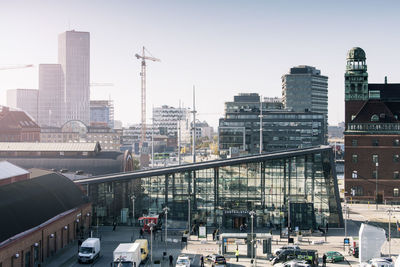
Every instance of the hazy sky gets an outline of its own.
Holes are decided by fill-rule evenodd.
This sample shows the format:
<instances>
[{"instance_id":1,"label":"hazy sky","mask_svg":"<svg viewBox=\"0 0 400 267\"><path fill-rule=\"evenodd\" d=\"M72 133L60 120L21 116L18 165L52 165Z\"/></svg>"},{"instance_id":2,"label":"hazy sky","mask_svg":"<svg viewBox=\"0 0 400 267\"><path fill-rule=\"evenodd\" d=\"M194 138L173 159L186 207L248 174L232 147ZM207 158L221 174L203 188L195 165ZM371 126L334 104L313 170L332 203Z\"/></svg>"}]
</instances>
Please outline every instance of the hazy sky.
<instances>
[{"instance_id":1,"label":"hazy sky","mask_svg":"<svg viewBox=\"0 0 400 267\"><path fill-rule=\"evenodd\" d=\"M214 126L218 125L218 118L223 115L225 101L232 100L234 95L240 92L256 92L266 96L281 96L281 76L294 65L312 65L321 70L322 74L328 76L329 104L329 122L334 125L344 120L344 74L347 52L351 47L360 46L366 51L369 76L369 82L383 82L386 74L390 82L400 82L400 53L398 49L400 41L400 1L337 1L286 1L282 0L242 1L231 0L133 1L70 0L66 1L0 0L0 66L11 64L36 64L33 69L0 70L0 104L6 104L6 90L16 88L38 88L38 63L57 63L57 37L59 33L72 29L91 32L91 81L113 83L114 87L92 87L91 99L113 99L115 103L115 118L127 123L140 122L140 61L133 56L139 52L144 44L155 57L161 58L162 62L149 62L147 71L147 114L150 119L152 106L169 105L178 106L179 98L187 107L192 101L192 86L196 85L198 117Z\"/></svg>"}]
</instances>

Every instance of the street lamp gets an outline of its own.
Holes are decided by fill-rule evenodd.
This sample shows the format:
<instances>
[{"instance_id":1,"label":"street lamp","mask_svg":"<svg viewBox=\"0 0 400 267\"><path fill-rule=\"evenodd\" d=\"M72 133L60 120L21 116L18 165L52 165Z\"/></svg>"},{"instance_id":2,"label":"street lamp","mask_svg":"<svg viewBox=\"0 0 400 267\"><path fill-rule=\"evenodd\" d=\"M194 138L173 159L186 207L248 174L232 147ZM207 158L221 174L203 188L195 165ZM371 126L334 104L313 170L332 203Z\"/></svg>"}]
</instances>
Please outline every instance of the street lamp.
<instances>
[{"instance_id":1,"label":"street lamp","mask_svg":"<svg viewBox=\"0 0 400 267\"><path fill-rule=\"evenodd\" d=\"M190 231L191 229L190 226L191 228L190 215L191 206L190 208L191 205L190 200L190 195L188 198L188 236L187 241L189 241L190 235Z\"/></svg>"},{"instance_id":2,"label":"street lamp","mask_svg":"<svg viewBox=\"0 0 400 267\"><path fill-rule=\"evenodd\" d=\"M251 227L251 245L252 243L251 250L251 263L253 264L254 247L254 242L253 229L253 225L254 215L256 214L255 211L250 211L249 214L251 217L251 222L252 220Z\"/></svg>"},{"instance_id":3,"label":"street lamp","mask_svg":"<svg viewBox=\"0 0 400 267\"><path fill-rule=\"evenodd\" d=\"M391 218L393 210L390 208L391 209L387 210L387 212L389 216L389 228L388 226L389 230L389 257L391 257Z\"/></svg>"},{"instance_id":4,"label":"street lamp","mask_svg":"<svg viewBox=\"0 0 400 267\"><path fill-rule=\"evenodd\" d=\"M168 207L164 207L163 210L165 213L165 252L167 255L167 217L169 209Z\"/></svg>"},{"instance_id":5,"label":"street lamp","mask_svg":"<svg viewBox=\"0 0 400 267\"><path fill-rule=\"evenodd\" d=\"M376 202L376 210L378 210L378 167L379 165L377 161L376 164L376 200L375 198Z\"/></svg>"},{"instance_id":6,"label":"street lamp","mask_svg":"<svg viewBox=\"0 0 400 267\"><path fill-rule=\"evenodd\" d=\"M132 193L131 197L132 203L132 218L133 226L135 226L135 198L136 198Z\"/></svg>"},{"instance_id":7,"label":"street lamp","mask_svg":"<svg viewBox=\"0 0 400 267\"><path fill-rule=\"evenodd\" d=\"M147 225L150 227L150 231L151 235L150 237L151 249L151 266L153 266L153 249L152 251L153 245L152 247L153 241L153 234L154 226L157 224L155 224L152 222Z\"/></svg>"}]
</instances>

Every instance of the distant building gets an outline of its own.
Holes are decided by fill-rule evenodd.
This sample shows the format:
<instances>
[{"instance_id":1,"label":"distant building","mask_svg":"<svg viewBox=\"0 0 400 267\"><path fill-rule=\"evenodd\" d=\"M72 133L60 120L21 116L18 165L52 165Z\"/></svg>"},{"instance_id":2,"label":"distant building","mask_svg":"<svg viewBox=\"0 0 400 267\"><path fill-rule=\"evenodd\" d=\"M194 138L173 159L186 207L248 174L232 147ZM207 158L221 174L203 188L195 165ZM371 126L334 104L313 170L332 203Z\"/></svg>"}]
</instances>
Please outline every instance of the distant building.
<instances>
[{"instance_id":1,"label":"distant building","mask_svg":"<svg viewBox=\"0 0 400 267\"><path fill-rule=\"evenodd\" d=\"M11 90L7 90L7 106L17 109L25 111L27 114L33 118L35 122L38 122L38 90L36 89L9 89Z\"/></svg>"},{"instance_id":2,"label":"distant building","mask_svg":"<svg viewBox=\"0 0 400 267\"><path fill-rule=\"evenodd\" d=\"M53 127L51 126L59 127L65 123L65 102L64 91L65 85L64 76L61 64L39 64L39 85L38 108L38 122L41 127L47 126L48 127Z\"/></svg>"},{"instance_id":3,"label":"distant building","mask_svg":"<svg viewBox=\"0 0 400 267\"><path fill-rule=\"evenodd\" d=\"M93 216L91 204L79 187L67 178L57 173L52 173L43 176L0 186L0 215L2 219L0 223L0 260L1 266L43 266L44 262L67 246L71 246L78 239L88 236Z\"/></svg>"},{"instance_id":4,"label":"distant building","mask_svg":"<svg viewBox=\"0 0 400 267\"><path fill-rule=\"evenodd\" d=\"M11 163L26 169L36 168L63 172L81 173L86 176L99 175L129 171L133 171L133 159L131 154L127 151L123 152L115 151L103 151L99 143L43 143L21 142L0 142L0 161L5 160Z\"/></svg>"},{"instance_id":5,"label":"distant building","mask_svg":"<svg viewBox=\"0 0 400 267\"><path fill-rule=\"evenodd\" d=\"M178 120L184 120L189 117L189 110L186 108L177 108L165 105L162 106L153 108L153 118L155 127L160 128L161 134L170 135L177 135L178 127ZM161 132L164 130L166 132Z\"/></svg>"},{"instance_id":6,"label":"distant building","mask_svg":"<svg viewBox=\"0 0 400 267\"><path fill-rule=\"evenodd\" d=\"M344 123L340 123L337 125L332 125L328 126L328 137L331 138L344 138Z\"/></svg>"},{"instance_id":7,"label":"distant building","mask_svg":"<svg viewBox=\"0 0 400 267\"><path fill-rule=\"evenodd\" d=\"M20 167L6 161L0 161L0 186L24 180L29 179L30 173L26 170Z\"/></svg>"},{"instance_id":8,"label":"distant building","mask_svg":"<svg viewBox=\"0 0 400 267\"><path fill-rule=\"evenodd\" d=\"M267 152L315 146L326 144L325 119L324 115L320 113L310 112L296 112L282 109L282 103L268 99L262 102L263 125L262 137L263 151ZM220 119L218 132L219 134L219 149L222 154L226 153L231 148L237 148L242 151L252 154L259 153L260 145L260 98L258 94L253 93L251 94L240 94L234 97L234 102L225 102L225 117Z\"/></svg>"},{"instance_id":9,"label":"distant building","mask_svg":"<svg viewBox=\"0 0 400 267\"><path fill-rule=\"evenodd\" d=\"M90 124L90 32L67 31L59 35L58 40L58 63L61 64L62 70L64 76L65 88L66 121L73 120L79 120L88 125Z\"/></svg>"},{"instance_id":10,"label":"distant building","mask_svg":"<svg viewBox=\"0 0 400 267\"><path fill-rule=\"evenodd\" d=\"M0 142L40 142L40 127L35 123L31 117L27 115L24 111L12 111L7 107L2 107L0 114Z\"/></svg>"},{"instance_id":11,"label":"distant building","mask_svg":"<svg viewBox=\"0 0 400 267\"><path fill-rule=\"evenodd\" d=\"M61 127L43 127L41 133L41 142L46 143L79 142L83 143L88 142L99 142L101 146L104 151L120 151L122 130L115 130L110 128L106 126L87 126L80 121L69 121Z\"/></svg>"},{"instance_id":12,"label":"distant building","mask_svg":"<svg viewBox=\"0 0 400 267\"><path fill-rule=\"evenodd\" d=\"M358 47L354 47L348 51L345 78L345 188L346 196L352 197L353 201L387 203L400 203L400 187L399 183L400 173L400 83L387 83L386 77L384 83L378 84L368 83L368 77L365 51Z\"/></svg>"},{"instance_id":13,"label":"distant building","mask_svg":"<svg viewBox=\"0 0 400 267\"><path fill-rule=\"evenodd\" d=\"M114 129L114 105L112 100L91 100L90 103L90 125L93 126L103 126L108 127L112 129Z\"/></svg>"}]
</instances>

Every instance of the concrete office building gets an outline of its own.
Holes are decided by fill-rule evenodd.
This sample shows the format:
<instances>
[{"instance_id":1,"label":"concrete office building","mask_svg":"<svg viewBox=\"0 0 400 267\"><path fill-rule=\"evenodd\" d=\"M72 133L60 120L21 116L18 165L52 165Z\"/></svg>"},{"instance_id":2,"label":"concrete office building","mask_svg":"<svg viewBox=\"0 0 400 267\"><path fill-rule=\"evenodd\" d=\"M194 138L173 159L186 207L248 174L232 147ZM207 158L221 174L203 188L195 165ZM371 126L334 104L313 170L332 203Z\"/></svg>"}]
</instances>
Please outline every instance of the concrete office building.
<instances>
[{"instance_id":1,"label":"concrete office building","mask_svg":"<svg viewBox=\"0 0 400 267\"><path fill-rule=\"evenodd\" d=\"M61 65L64 78L64 82L66 110L66 121L73 120L79 120L88 125L90 124L90 36L89 32L82 32L71 30L73 31L67 31L59 35L58 40L58 61Z\"/></svg>"},{"instance_id":2,"label":"concrete office building","mask_svg":"<svg viewBox=\"0 0 400 267\"><path fill-rule=\"evenodd\" d=\"M112 100L91 100L90 103L90 125L93 126L101 126L108 127L112 129L114 129L114 105Z\"/></svg>"},{"instance_id":3,"label":"concrete office building","mask_svg":"<svg viewBox=\"0 0 400 267\"><path fill-rule=\"evenodd\" d=\"M38 90L36 89L9 89L11 90L7 90L7 106L11 107L12 108L19 109L25 112L34 119L35 122L38 122Z\"/></svg>"},{"instance_id":4,"label":"concrete office building","mask_svg":"<svg viewBox=\"0 0 400 267\"><path fill-rule=\"evenodd\" d=\"M38 108L38 121L40 126L61 126L65 121L64 81L64 74L63 76L62 68L60 64L39 64L39 85Z\"/></svg>"},{"instance_id":5,"label":"concrete office building","mask_svg":"<svg viewBox=\"0 0 400 267\"><path fill-rule=\"evenodd\" d=\"M325 119L323 114L308 111L298 112L282 109L282 103L275 99L267 98L262 103L263 122L262 124L263 152L267 152L307 147L326 144L326 128ZM240 94L234 97L234 102L225 102L225 117L220 119L219 124L219 148L221 154L227 154L230 148L236 148L251 154L259 153L260 141L260 95L253 93L251 94Z\"/></svg>"},{"instance_id":6,"label":"concrete office building","mask_svg":"<svg viewBox=\"0 0 400 267\"><path fill-rule=\"evenodd\" d=\"M399 150L400 144L400 83L387 83L386 77L384 83L374 84L368 83L368 77L365 51L358 47L354 47L348 52L345 76L345 188L346 196L351 197L356 201L365 202L379 202L400 203L400 154Z\"/></svg>"}]
</instances>

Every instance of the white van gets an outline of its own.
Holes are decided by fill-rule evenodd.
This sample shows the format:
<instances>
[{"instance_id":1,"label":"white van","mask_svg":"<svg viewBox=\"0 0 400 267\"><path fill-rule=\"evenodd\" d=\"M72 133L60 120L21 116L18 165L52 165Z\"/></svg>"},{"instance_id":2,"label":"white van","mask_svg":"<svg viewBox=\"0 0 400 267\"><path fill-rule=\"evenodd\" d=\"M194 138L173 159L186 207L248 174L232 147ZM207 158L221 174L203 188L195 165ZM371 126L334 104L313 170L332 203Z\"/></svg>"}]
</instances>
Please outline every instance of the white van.
<instances>
[{"instance_id":1,"label":"white van","mask_svg":"<svg viewBox=\"0 0 400 267\"><path fill-rule=\"evenodd\" d=\"M84 262L92 262L100 256L100 239L98 238L87 238L82 244L79 249L78 257L78 261L79 263Z\"/></svg>"}]
</instances>

